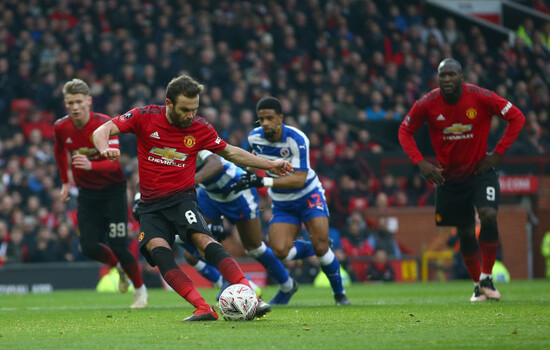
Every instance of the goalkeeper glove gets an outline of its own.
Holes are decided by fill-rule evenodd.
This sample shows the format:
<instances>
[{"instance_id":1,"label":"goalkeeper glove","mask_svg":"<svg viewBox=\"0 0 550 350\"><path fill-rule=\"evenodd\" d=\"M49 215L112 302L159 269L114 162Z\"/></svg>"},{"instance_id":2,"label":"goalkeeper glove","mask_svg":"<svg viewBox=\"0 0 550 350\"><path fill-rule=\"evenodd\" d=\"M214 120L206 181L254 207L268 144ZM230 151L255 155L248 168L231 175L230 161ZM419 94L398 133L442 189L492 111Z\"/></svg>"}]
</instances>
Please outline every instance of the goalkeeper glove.
<instances>
[{"instance_id":1,"label":"goalkeeper glove","mask_svg":"<svg viewBox=\"0 0 550 350\"><path fill-rule=\"evenodd\" d=\"M226 193L228 195L234 192L237 193L246 189L253 187L273 187L273 178L267 177L262 177L252 172L247 172L241 176L241 178L237 182L232 185Z\"/></svg>"}]
</instances>

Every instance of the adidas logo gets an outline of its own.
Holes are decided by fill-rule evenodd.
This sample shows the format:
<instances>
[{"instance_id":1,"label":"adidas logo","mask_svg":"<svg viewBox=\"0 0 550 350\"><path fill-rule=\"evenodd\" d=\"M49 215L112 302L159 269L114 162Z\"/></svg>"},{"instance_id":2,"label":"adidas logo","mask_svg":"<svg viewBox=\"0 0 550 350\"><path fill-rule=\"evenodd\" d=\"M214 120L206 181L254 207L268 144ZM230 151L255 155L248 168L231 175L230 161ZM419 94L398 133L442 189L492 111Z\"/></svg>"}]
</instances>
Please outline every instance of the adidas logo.
<instances>
[{"instance_id":1,"label":"adidas logo","mask_svg":"<svg viewBox=\"0 0 550 350\"><path fill-rule=\"evenodd\" d=\"M150 137L157 139L160 139L159 135L157 131L156 131L152 133L151 132Z\"/></svg>"},{"instance_id":2,"label":"adidas logo","mask_svg":"<svg viewBox=\"0 0 550 350\"><path fill-rule=\"evenodd\" d=\"M67 145L69 143L73 143L73 141L72 140L69 136L66 140Z\"/></svg>"},{"instance_id":3,"label":"adidas logo","mask_svg":"<svg viewBox=\"0 0 550 350\"><path fill-rule=\"evenodd\" d=\"M446 119L444 117L441 113L437 118L436 120L438 121L442 121Z\"/></svg>"}]
</instances>

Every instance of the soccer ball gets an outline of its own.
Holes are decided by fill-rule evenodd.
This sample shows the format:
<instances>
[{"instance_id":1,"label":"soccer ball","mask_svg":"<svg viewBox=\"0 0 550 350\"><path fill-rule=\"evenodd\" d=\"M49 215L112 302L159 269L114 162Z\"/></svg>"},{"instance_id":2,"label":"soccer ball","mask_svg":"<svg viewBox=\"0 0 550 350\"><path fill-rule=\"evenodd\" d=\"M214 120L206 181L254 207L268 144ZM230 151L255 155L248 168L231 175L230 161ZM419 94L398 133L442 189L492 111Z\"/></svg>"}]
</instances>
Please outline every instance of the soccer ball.
<instances>
[{"instance_id":1,"label":"soccer ball","mask_svg":"<svg viewBox=\"0 0 550 350\"><path fill-rule=\"evenodd\" d=\"M251 320L254 318L259 303L258 298L254 291L249 287L243 284L235 284L226 288L222 293L219 299L219 310L223 317L227 321L240 321Z\"/></svg>"}]
</instances>

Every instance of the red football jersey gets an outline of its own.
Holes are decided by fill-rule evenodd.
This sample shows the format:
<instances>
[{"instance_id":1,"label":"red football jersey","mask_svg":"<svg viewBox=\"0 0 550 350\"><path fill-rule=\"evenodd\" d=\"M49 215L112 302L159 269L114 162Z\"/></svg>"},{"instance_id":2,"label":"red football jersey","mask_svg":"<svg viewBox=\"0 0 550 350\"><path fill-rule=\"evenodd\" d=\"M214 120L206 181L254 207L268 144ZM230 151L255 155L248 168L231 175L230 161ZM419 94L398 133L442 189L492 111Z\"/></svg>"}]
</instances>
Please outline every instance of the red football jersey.
<instances>
[{"instance_id":1,"label":"red football jersey","mask_svg":"<svg viewBox=\"0 0 550 350\"><path fill-rule=\"evenodd\" d=\"M145 202L167 197L180 192L192 189L195 185L196 156L199 151L206 149L216 153L226 148L226 142L220 138L212 126L201 117L195 117L191 126L184 128L177 127L170 125L165 115L167 106L150 105L145 107L135 108L125 114L113 119L121 133L134 133L137 137L137 144L140 184L141 200Z\"/></svg>"},{"instance_id":2,"label":"red football jersey","mask_svg":"<svg viewBox=\"0 0 550 350\"><path fill-rule=\"evenodd\" d=\"M517 137L526 119L519 109L503 98L488 90L469 84L463 84L463 92L459 101L455 104L450 104L445 101L439 88L433 90L415 103L411 110L402 123L399 130L399 140L404 150L415 164L424 159L417 146L413 136L415 132L424 122L428 123L430 138L439 162L443 169L443 176L447 179L460 179L468 177L474 173L479 162L484 159L487 151L487 143L492 116L495 115L507 121L508 126L502 138L493 151L503 155Z\"/></svg>"},{"instance_id":3,"label":"red football jersey","mask_svg":"<svg viewBox=\"0 0 550 350\"><path fill-rule=\"evenodd\" d=\"M74 180L77 186L88 189L103 189L118 183L122 183L126 181L124 174L118 161L111 161L100 156L92 141L92 133L100 126L111 119L107 115L91 112L89 122L81 129L76 129L70 116L66 116L56 121L54 125L55 140L54 153L62 183L69 183L68 168L68 163L67 150L71 155L78 153L86 155L88 159L92 162L92 169L88 171L77 169L71 166ZM118 148L119 144L118 137L113 135L109 140L110 147Z\"/></svg>"}]
</instances>

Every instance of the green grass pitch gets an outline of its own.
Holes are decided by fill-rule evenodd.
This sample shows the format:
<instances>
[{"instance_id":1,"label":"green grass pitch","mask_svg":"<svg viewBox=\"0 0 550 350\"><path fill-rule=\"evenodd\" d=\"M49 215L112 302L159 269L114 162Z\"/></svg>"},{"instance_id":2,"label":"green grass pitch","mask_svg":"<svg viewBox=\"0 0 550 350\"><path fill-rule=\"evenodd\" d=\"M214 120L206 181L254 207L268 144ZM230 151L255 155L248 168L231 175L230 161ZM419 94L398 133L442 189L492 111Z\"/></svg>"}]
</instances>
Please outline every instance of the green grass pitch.
<instances>
[{"instance_id":1,"label":"green grass pitch","mask_svg":"<svg viewBox=\"0 0 550 350\"><path fill-rule=\"evenodd\" d=\"M470 282L404 283L382 284L356 284L346 289L353 306L335 306L329 289L321 289L303 284L288 306L273 307L273 311L265 317L251 322L228 322L221 320L213 322L181 323L182 319L192 314L193 308L175 293L162 290L150 290L149 307L141 310L130 310L131 294L99 293L92 291L61 291L48 294L0 295L0 349L264 349L501 349L550 349L550 281L536 280L496 284L502 294L502 301L473 304L468 302L473 290ZM211 304L215 304L216 289L205 289L200 291ZM264 287L264 300L269 300L276 291L276 287Z\"/></svg>"}]
</instances>

